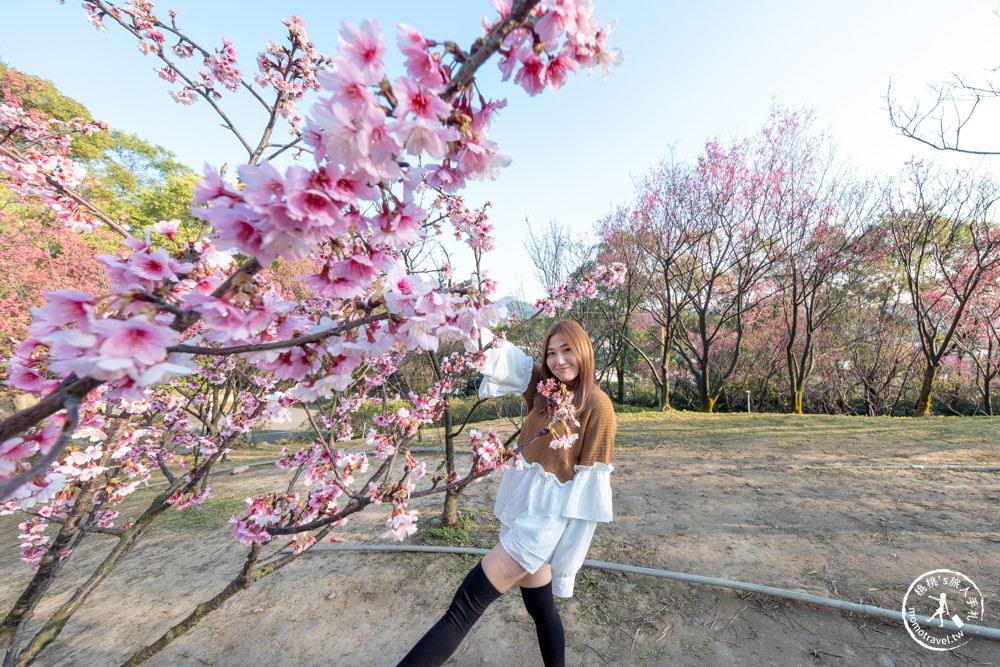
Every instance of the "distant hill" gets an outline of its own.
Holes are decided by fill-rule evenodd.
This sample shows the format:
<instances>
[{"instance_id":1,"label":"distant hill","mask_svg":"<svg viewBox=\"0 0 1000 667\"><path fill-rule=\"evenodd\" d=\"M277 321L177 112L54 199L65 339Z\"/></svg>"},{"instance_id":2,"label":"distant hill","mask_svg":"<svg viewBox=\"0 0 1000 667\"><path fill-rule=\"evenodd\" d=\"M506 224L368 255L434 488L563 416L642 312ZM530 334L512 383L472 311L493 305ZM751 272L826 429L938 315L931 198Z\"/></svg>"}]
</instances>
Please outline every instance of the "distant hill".
<instances>
[{"instance_id":1,"label":"distant hill","mask_svg":"<svg viewBox=\"0 0 1000 667\"><path fill-rule=\"evenodd\" d=\"M509 312L512 312L517 314L518 319L523 319L531 316L535 311L532 303L515 299L511 299L506 305Z\"/></svg>"}]
</instances>

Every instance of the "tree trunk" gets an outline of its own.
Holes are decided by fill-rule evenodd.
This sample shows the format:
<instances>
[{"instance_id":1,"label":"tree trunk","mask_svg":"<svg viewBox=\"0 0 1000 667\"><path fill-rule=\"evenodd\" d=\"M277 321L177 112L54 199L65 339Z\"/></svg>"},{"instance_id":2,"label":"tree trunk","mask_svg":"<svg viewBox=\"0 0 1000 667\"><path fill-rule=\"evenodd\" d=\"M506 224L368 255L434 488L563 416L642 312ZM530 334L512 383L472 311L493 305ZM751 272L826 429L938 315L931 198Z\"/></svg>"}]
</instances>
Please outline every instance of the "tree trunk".
<instances>
[{"instance_id":1,"label":"tree trunk","mask_svg":"<svg viewBox=\"0 0 1000 667\"><path fill-rule=\"evenodd\" d=\"M707 354L706 359L700 363L700 372L697 378L698 390L700 402L700 412L712 413L716 402L716 398L711 396L710 385L708 371Z\"/></svg>"},{"instance_id":2,"label":"tree trunk","mask_svg":"<svg viewBox=\"0 0 1000 667\"><path fill-rule=\"evenodd\" d=\"M706 413L712 413L717 399L710 395L709 388L707 380L700 383L699 391L700 395L700 411Z\"/></svg>"},{"instance_id":3,"label":"tree trunk","mask_svg":"<svg viewBox=\"0 0 1000 667\"><path fill-rule=\"evenodd\" d=\"M207 615L220 608L231 598L240 592L247 589L257 580L270 573L272 569L265 567L254 570L253 567L263 545L256 544L251 547L251 552L239 576L234 579L218 594L212 598L200 604L182 621L171 628L155 642L141 649L131 656L123 665L128 666L139 665L158 653L173 641L184 634L196 625Z\"/></svg>"},{"instance_id":4,"label":"tree trunk","mask_svg":"<svg viewBox=\"0 0 1000 667\"><path fill-rule=\"evenodd\" d=\"M801 388L794 388L790 398L791 402L790 408L791 410L791 414L799 415L803 414L802 404L803 400L803 392Z\"/></svg>"},{"instance_id":5,"label":"tree trunk","mask_svg":"<svg viewBox=\"0 0 1000 667\"><path fill-rule=\"evenodd\" d=\"M443 525L448 526L456 526L458 523L458 501L460 493L460 489L451 489L445 492L445 499L441 519Z\"/></svg>"},{"instance_id":6,"label":"tree trunk","mask_svg":"<svg viewBox=\"0 0 1000 667\"><path fill-rule=\"evenodd\" d=\"M49 546L39 565L38 569L31 580L0 625L0 642L5 641L23 621L29 617L35 606L48 589L65 561L62 555L79 533L78 527L85 514L93 508L92 501L103 480L98 476L83 483L56 537ZM107 466L114 452L121 427L120 425L111 431L103 453L98 465ZM16 654L16 638L12 642L10 650Z\"/></svg>"},{"instance_id":7,"label":"tree trunk","mask_svg":"<svg viewBox=\"0 0 1000 667\"><path fill-rule=\"evenodd\" d=\"M452 431L453 422L450 404L442 413L442 426L445 437L445 449L446 467L449 474L455 472L455 435ZM458 500L463 488L454 488L446 492L441 517L442 524L446 526L455 526L458 522Z\"/></svg>"},{"instance_id":8,"label":"tree trunk","mask_svg":"<svg viewBox=\"0 0 1000 667\"><path fill-rule=\"evenodd\" d=\"M659 404L659 408L661 412L667 412L671 410L671 407L669 401L669 386L665 380L659 387L659 394L658 398Z\"/></svg>"},{"instance_id":9,"label":"tree trunk","mask_svg":"<svg viewBox=\"0 0 1000 667\"><path fill-rule=\"evenodd\" d=\"M984 411L987 416L993 416L993 412L991 398L991 391L992 377L990 374L991 370L988 361L987 364L987 372L984 378Z\"/></svg>"},{"instance_id":10,"label":"tree trunk","mask_svg":"<svg viewBox=\"0 0 1000 667\"><path fill-rule=\"evenodd\" d=\"M662 351L660 363L660 371L662 383L659 387L659 407L662 412L667 412L671 410L670 401L669 369L670 353L670 348L672 345L672 336L668 338L666 329L661 327L662 333Z\"/></svg>"},{"instance_id":11,"label":"tree trunk","mask_svg":"<svg viewBox=\"0 0 1000 667\"><path fill-rule=\"evenodd\" d=\"M624 404L624 370L623 366L619 365L616 367L617 387L617 403Z\"/></svg>"},{"instance_id":12,"label":"tree trunk","mask_svg":"<svg viewBox=\"0 0 1000 667\"><path fill-rule=\"evenodd\" d=\"M912 416L929 416L933 384L939 367L929 363L925 368L921 389L918 399L912 413Z\"/></svg>"}]
</instances>

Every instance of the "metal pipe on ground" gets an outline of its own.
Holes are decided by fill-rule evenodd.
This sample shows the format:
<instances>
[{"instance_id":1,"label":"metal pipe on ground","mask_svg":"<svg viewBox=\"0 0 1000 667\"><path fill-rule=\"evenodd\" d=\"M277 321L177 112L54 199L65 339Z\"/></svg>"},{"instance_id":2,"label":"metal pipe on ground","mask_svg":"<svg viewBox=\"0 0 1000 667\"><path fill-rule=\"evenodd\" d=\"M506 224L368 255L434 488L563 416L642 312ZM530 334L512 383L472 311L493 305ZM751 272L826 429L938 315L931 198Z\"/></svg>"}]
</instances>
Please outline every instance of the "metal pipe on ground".
<instances>
[{"instance_id":1,"label":"metal pipe on ground","mask_svg":"<svg viewBox=\"0 0 1000 667\"><path fill-rule=\"evenodd\" d=\"M801 592L719 578L591 560L584 560L584 566L589 567L676 580L694 584L704 585L767 595L820 606L867 615L897 622L902 620L902 610L895 611L864 604L835 600ZM369 545L322 544L313 546L309 551L412 552L484 555L489 550L477 548L379 544ZM960 627L950 621L944 621L943 627L953 631L960 631L969 635L1000 641L1000 629L964 624ZM918 625L941 628L941 622L924 616L914 616Z\"/></svg>"}]
</instances>

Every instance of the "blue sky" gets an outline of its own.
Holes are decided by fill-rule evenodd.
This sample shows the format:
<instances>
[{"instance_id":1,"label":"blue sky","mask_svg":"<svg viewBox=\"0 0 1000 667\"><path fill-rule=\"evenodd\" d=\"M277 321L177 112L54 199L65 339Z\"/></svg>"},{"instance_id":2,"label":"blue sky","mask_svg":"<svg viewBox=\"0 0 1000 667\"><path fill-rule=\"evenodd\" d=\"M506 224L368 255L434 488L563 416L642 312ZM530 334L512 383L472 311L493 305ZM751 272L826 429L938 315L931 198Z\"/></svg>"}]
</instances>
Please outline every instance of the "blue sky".
<instances>
[{"instance_id":1,"label":"blue sky","mask_svg":"<svg viewBox=\"0 0 1000 667\"><path fill-rule=\"evenodd\" d=\"M490 135L514 161L495 182L473 186L466 194L469 205L491 199L499 246L487 265L504 292L539 296L522 242L527 235L525 216L540 228L552 218L584 235L601 215L630 198L634 181L673 150L677 160L693 160L707 139L745 136L763 124L773 99L786 106L815 108L819 126L830 130L841 156L866 174L893 172L912 154L948 165L994 167L989 161L936 153L898 135L888 122L884 98L891 77L904 101L926 95L927 85L960 72L975 80L1000 63L1000 20L994 13L998 0L848 0L820 3L797 0L613 2L595 0L596 15L606 22L618 20L611 43L625 50L627 61L606 80L584 74L573 77L563 90L530 98L512 84L500 84L494 64L487 64L480 88L488 97L509 99ZM193 167L246 161L238 146L203 102L184 108L167 98L167 86L152 70L158 62L139 53L133 40L111 26L106 34L91 29L78 2L34 1L6 5L0 32L0 58L12 66L53 81L62 91L84 103L95 117L168 148ZM331 55L337 46L336 30L341 20L380 19L392 50L397 21L411 24L430 38L468 45L480 34L480 16L493 13L486 0L348 2L339 0L285 2L240 0L176 0L156 7L177 9L179 25L204 46L220 46L222 37L232 40L247 72L266 41L284 39L280 18L298 12L318 49ZM257 129L263 122L257 108L230 95L224 101L239 125ZM986 122L977 138L985 142L997 135ZM400 71L396 61L389 60L390 79Z\"/></svg>"}]
</instances>

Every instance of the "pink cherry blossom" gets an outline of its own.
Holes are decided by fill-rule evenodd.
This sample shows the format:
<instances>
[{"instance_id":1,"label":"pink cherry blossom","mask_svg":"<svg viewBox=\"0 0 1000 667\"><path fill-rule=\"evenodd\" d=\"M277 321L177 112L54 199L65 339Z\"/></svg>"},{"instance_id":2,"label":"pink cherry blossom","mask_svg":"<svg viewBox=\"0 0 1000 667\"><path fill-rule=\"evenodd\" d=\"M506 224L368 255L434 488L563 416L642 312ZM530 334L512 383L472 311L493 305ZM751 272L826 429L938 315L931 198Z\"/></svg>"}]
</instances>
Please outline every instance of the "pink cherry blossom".
<instances>
[{"instance_id":1,"label":"pink cherry blossom","mask_svg":"<svg viewBox=\"0 0 1000 667\"><path fill-rule=\"evenodd\" d=\"M362 22L360 29L346 21L342 22L338 35L342 45L340 52L344 56L363 73L365 83L369 85L376 84L380 81L383 75L383 65L382 60L385 50L385 46L381 29L378 23L372 19L367 19Z\"/></svg>"},{"instance_id":2,"label":"pink cherry blossom","mask_svg":"<svg viewBox=\"0 0 1000 667\"><path fill-rule=\"evenodd\" d=\"M418 31L411 27L400 23L397 27L397 42L401 52L405 57L404 65L409 76L429 91L435 93L440 92L444 88L446 81L439 55L431 53L429 49L430 44Z\"/></svg>"},{"instance_id":3,"label":"pink cherry blossom","mask_svg":"<svg viewBox=\"0 0 1000 667\"><path fill-rule=\"evenodd\" d=\"M573 58L571 53L565 48L560 54L546 62L543 79L546 85L552 90L558 90L566 81L569 73L579 71L580 66Z\"/></svg>"},{"instance_id":4,"label":"pink cherry blossom","mask_svg":"<svg viewBox=\"0 0 1000 667\"><path fill-rule=\"evenodd\" d=\"M135 253L128 260L129 268L139 277L156 282L168 280L177 281L178 279L172 268L172 261L168 252L163 248L147 253Z\"/></svg>"},{"instance_id":5,"label":"pink cherry blossom","mask_svg":"<svg viewBox=\"0 0 1000 667\"><path fill-rule=\"evenodd\" d=\"M175 83L178 79L175 71L171 68L167 67L168 68L158 68L154 70L159 74L160 77L170 83Z\"/></svg>"},{"instance_id":6,"label":"pink cherry blossom","mask_svg":"<svg viewBox=\"0 0 1000 667\"><path fill-rule=\"evenodd\" d=\"M54 329L74 324L85 326L91 317L96 300L93 295L69 290L60 290L52 292L43 292L48 302L45 306L31 310L36 321Z\"/></svg>"},{"instance_id":7,"label":"pink cherry blossom","mask_svg":"<svg viewBox=\"0 0 1000 667\"><path fill-rule=\"evenodd\" d=\"M178 103L186 105L191 105L197 100L192 90L185 88L179 91L169 91L169 95Z\"/></svg>"},{"instance_id":8,"label":"pink cherry blossom","mask_svg":"<svg viewBox=\"0 0 1000 667\"><path fill-rule=\"evenodd\" d=\"M378 242L384 243L395 247L406 247L417 241L421 234L421 222L426 216L425 212L414 203L409 203L401 208L391 208L380 213L373 221L377 227L373 238Z\"/></svg>"},{"instance_id":9,"label":"pink cherry blossom","mask_svg":"<svg viewBox=\"0 0 1000 667\"><path fill-rule=\"evenodd\" d=\"M530 49L523 49L517 53L517 58L521 65L515 77L515 82L522 86L522 88L532 96L539 94L545 89L546 81L546 68L543 59Z\"/></svg>"},{"instance_id":10,"label":"pink cherry blossom","mask_svg":"<svg viewBox=\"0 0 1000 667\"><path fill-rule=\"evenodd\" d=\"M9 374L6 384L21 391L38 395L49 389L58 382L45 377L44 373L37 369L23 365L16 359L10 363Z\"/></svg>"},{"instance_id":11,"label":"pink cherry blossom","mask_svg":"<svg viewBox=\"0 0 1000 667\"><path fill-rule=\"evenodd\" d=\"M174 235L180 224L180 220L176 220L163 221L159 221L152 226L151 230L155 233L164 234L173 241Z\"/></svg>"},{"instance_id":12,"label":"pink cherry blossom","mask_svg":"<svg viewBox=\"0 0 1000 667\"><path fill-rule=\"evenodd\" d=\"M342 59L335 62L333 68L326 68L317 74L317 80L323 88L333 93L328 102L319 102L325 105L339 105L343 107L354 117L363 117L377 105L376 97L369 87L366 76L354 62L346 59Z\"/></svg>"},{"instance_id":13,"label":"pink cherry blossom","mask_svg":"<svg viewBox=\"0 0 1000 667\"><path fill-rule=\"evenodd\" d=\"M400 541L415 533L417 529L416 525L418 514L416 511L394 510L393 514L386 524L387 530L380 535L384 539L389 538Z\"/></svg>"},{"instance_id":14,"label":"pink cherry blossom","mask_svg":"<svg viewBox=\"0 0 1000 667\"><path fill-rule=\"evenodd\" d=\"M426 154L435 159L442 159L448 152L448 142L457 141L460 137L459 132L453 128L444 126L439 123L432 123L422 120L410 120L395 124L398 141L405 147L407 154L416 155Z\"/></svg>"},{"instance_id":15,"label":"pink cherry blossom","mask_svg":"<svg viewBox=\"0 0 1000 667\"><path fill-rule=\"evenodd\" d=\"M415 81L407 77L399 77L392 88L397 100L397 105L394 111L395 118L402 120L411 112L415 118L430 122L438 122L440 118L447 118L453 109L437 95L430 91L424 89Z\"/></svg>"},{"instance_id":16,"label":"pink cherry blossom","mask_svg":"<svg viewBox=\"0 0 1000 667\"><path fill-rule=\"evenodd\" d=\"M177 343L180 334L161 325L152 322L144 316L135 316L125 320L107 319L95 321L92 326L94 331L101 336L100 354L103 359L113 359L124 360L143 365L150 365L166 359L166 347Z\"/></svg>"},{"instance_id":17,"label":"pink cherry blossom","mask_svg":"<svg viewBox=\"0 0 1000 667\"><path fill-rule=\"evenodd\" d=\"M211 66L213 75L228 89L232 91L236 91L240 84L240 73L237 67L237 61L238 57L231 43L227 40L223 39L223 48L214 55L205 58L205 64Z\"/></svg>"},{"instance_id":18,"label":"pink cherry blossom","mask_svg":"<svg viewBox=\"0 0 1000 667\"><path fill-rule=\"evenodd\" d=\"M551 0L545 4L545 11L535 24L534 29L542 41L546 50L551 51L555 50L560 36L563 32L575 32L577 19L576 0Z\"/></svg>"}]
</instances>

